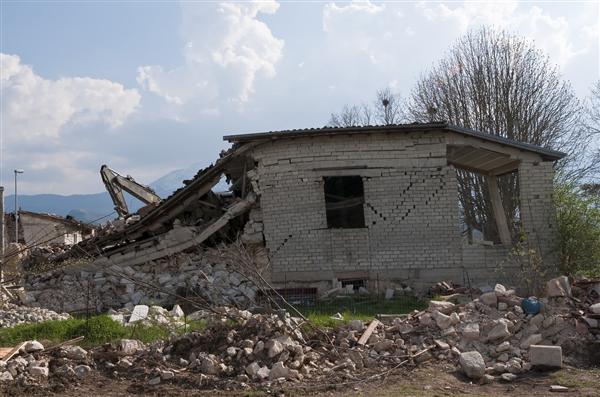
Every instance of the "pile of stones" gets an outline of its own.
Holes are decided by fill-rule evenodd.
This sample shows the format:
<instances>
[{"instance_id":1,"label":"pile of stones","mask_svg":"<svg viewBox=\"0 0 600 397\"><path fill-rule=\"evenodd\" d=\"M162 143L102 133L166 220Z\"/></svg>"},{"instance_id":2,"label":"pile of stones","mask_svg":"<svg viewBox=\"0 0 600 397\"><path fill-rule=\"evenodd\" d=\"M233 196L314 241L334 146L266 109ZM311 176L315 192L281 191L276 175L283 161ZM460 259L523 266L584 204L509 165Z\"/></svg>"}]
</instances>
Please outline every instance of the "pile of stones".
<instances>
[{"instance_id":1,"label":"pile of stones","mask_svg":"<svg viewBox=\"0 0 600 397\"><path fill-rule=\"evenodd\" d=\"M172 309L168 310L160 306L135 305L133 309L127 308L116 310L109 310L107 314L114 321L126 326L132 326L136 325L151 326L155 325L167 327L175 329L176 328L185 325L185 314L179 305L174 305ZM192 319L199 316L191 316Z\"/></svg>"},{"instance_id":2,"label":"pile of stones","mask_svg":"<svg viewBox=\"0 0 600 397\"><path fill-rule=\"evenodd\" d=\"M596 336L577 312L563 281L555 281L548 289L548 297L540 300L540 311L535 314L526 314L522 307L522 298L500 284L472 301L463 295L451 297L464 303L432 301L426 310L375 320L367 324L359 320L351 320L331 330L307 327L304 321L282 310L271 313L258 313L227 307L191 313L185 319L204 320L207 326L201 330L146 345L136 340L122 340L116 344L99 347L90 352L73 359L75 348L60 348L50 360L38 349L25 348L23 354L8 361L2 371L1 379L16 379L20 376L68 375L75 379L85 376L87 369L81 365L124 378L131 378L150 386L193 378L196 384L206 388L226 383L228 387L245 387L252 384L258 387L271 387L274 382L344 382L370 378L402 365L418 365L429 361L455 364L467 377L482 383L496 381L511 382L534 367L557 368L571 360L570 351L581 350L582 343L596 340ZM178 306L169 312L162 308L138 305L131 312L111 313L118 320L130 325L140 321L180 321L183 314Z\"/></svg>"},{"instance_id":3,"label":"pile of stones","mask_svg":"<svg viewBox=\"0 0 600 397\"><path fill-rule=\"evenodd\" d=\"M55 349L50 353L45 351L44 345L37 341L30 341L23 344L17 354L7 361L0 361L0 382L15 382L25 385L35 385L46 382L50 374L76 378L83 378L92 371L93 360L86 350L78 346L69 346Z\"/></svg>"},{"instance_id":4,"label":"pile of stones","mask_svg":"<svg viewBox=\"0 0 600 397\"><path fill-rule=\"evenodd\" d=\"M176 303L173 292L183 296L197 297L217 305L231 305L239 307L247 307L254 303L257 291L255 284L236 271L229 259L224 257L215 248L203 252L180 254L133 266L112 265L107 267L88 263L74 266L69 266L38 274L28 274L25 281L25 303L32 306L41 306L52 310L71 312L88 310L102 312L112 308L132 307L138 304L152 304L164 306L170 306Z\"/></svg>"},{"instance_id":5,"label":"pile of stones","mask_svg":"<svg viewBox=\"0 0 600 397\"><path fill-rule=\"evenodd\" d=\"M10 303L3 303L0 307L0 328L6 328L13 327L16 325L24 323L36 323L53 320L65 320L71 317L68 313L57 313L51 310L35 307L22 306Z\"/></svg>"}]
</instances>

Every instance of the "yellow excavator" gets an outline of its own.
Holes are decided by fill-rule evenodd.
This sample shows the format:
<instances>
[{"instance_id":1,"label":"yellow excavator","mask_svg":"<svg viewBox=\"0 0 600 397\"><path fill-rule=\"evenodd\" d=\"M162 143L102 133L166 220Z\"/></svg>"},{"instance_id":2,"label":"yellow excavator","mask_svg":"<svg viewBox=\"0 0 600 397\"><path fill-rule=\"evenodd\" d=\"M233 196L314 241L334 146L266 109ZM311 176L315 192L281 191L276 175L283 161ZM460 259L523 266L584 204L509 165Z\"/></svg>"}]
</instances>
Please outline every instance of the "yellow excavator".
<instances>
[{"instance_id":1,"label":"yellow excavator","mask_svg":"<svg viewBox=\"0 0 600 397\"><path fill-rule=\"evenodd\" d=\"M155 206L159 204L161 199L151 188L140 184L134 180L131 176L124 177L111 169L106 165L102 165L100 172L102 180L115 206L114 208L120 218L124 218L130 213L124 196L123 191L127 192L147 205Z\"/></svg>"}]
</instances>

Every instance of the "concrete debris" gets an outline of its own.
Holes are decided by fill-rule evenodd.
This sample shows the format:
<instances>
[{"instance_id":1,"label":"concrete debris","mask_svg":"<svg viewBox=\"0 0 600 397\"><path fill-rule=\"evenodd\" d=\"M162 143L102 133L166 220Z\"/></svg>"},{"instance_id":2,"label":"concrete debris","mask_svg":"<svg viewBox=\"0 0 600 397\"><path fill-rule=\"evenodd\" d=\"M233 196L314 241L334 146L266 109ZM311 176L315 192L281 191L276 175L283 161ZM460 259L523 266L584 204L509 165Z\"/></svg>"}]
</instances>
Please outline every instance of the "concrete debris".
<instances>
[{"instance_id":1,"label":"concrete debris","mask_svg":"<svg viewBox=\"0 0 600 397\"><path fill-rule=\"evenodd\" d=\"M35 307L22 306L10 303L5 303L0 306L0 328L10 328L16 325L26 323L36 323L54 320L65 320L72 317L66 313L58 313L51 310Z\"/></svg>"},{"instance_id":2,"label":"concrete debris","mask_svg":"<svg viewBox=\"0 0 600 397\"><path fill-rule=\"evenodd\" d=\"M561 346L551 346L535 345L531 345L529 352L529 358L532 366L536 366L552 368L562 368L562 350Z\"/></svg>"},{"instance_id":3,"label":"concrete debris","mask_svg":"<svg viewBox=\"0 0 600 397\"><path fill-rule=\"evenodd\" d=\"M504 310L489 304L494 298L476 299L465 304L433 301L428 309L365 324L362 320L340 321L334 329L316 332L302 326L303 320L284 311L255 313L230 307L216 307L211 311L201 310L182 317L182 308L176 307L169 311L159 306L138 305L112 314L122 316L124 324L129 324L134 313L143 313L145 317L132 323L163 321L166 326L174 326L184 319L202 320L207 328L146 345L134 339L123 339L113 345L87 350L77 346L60 347L57 351L48 351L36 341L30 341L0 369L0 382L13 382L26 376L33 377L39 382L55 373L69 379L80 379L103 367L122 378L134 373L149 385L158 385L178 379L180 373L197 374L203 386L223 384L259 384L270 385L274 382L327 381L334 374L348 380L355 379L361 371L385 370L400 365L416 365L435 360L453 363L468 377L482 383L495 381L512 382L534 367L561 367L564 360L570 363L577 359L572 354L583 350L584 342L597 340L591 328L587 328L582 321L584 310L576 312L573 300L560 298L540 299L545 310L535 315L526 315L518 303L519 299L513 291L497 286L486 294L495 294L498 301L510 297L517 303L509 305ZM60 359L59 365L50 365L51 356Z\"/></svg>"},{"instance_id":4,"label":"concrete debris","mask_svg":"<svg viewBox=\"0 0 600 397\"><path fill-rule=\"evenodd\" d=\"M110 265L105 266L87 265L60 268L40 274L28 274L25 280L25 303L30 306L39 306L59 312L72 312L91 309L102 313L113 308L126 308L131 310L137 305L143 306L152 304L170 307L175 304L174 295L161 292L153 288L146 288L142 285L160 285L162 289L170 291L186 290L215 305L231 305L241 307L247 307L255 304L258 289L254 283L238 273L228 260L213 247L201 251L157 259L146 263L128 266ZM261 251L257 251L256 262L267 261ZM177 310L172 316L180 315L181 311Z\"/></svg>"},{"instance_id":5,"label":"concrete debris","mask_svg":"<svg viewBox=\"0 0 600 397\"><path fill-rule=\"evenodd\" d=\"M39 342L34 340L35 341L30 341L25 344L23 348L25 352L29 353L33 353L37 352L42 351L44 350L44 346Z\"/></svg>"},{"instance_id":6,"label":"concrete debris","mask_svg":"<svg viewBox=\"0 0 600 397\"><path fill-rule=\"evenodd\" d=\"M561 276L551 280L547 282L547 288L546 295L549 297L571 297L571 286L567 276Z\"/></svg>"},{"instance_id":7,"label":"concrete debris","mask_svg":"<svg viewBox=\"0 0 600 397\"><path fill-rule=\"evenodd\" d=\"M460 354L459 362L464 373L470 378L474 379L478 379L482 378L485 374L486 365L484 360L482 356L479 352L475 351L465 352Z\"/></svg>"},{"instance_id":8,"label":"concrete debris","mask_svg":"<svg viewBox=\"0 0 600 397\"><path fill-rule=\"evenodd\" d=\"M569 390L569 388L564 386L558 385L552 385L549 387L549 391L552 392L568 392Z\"/></svg>"}]
</instances>

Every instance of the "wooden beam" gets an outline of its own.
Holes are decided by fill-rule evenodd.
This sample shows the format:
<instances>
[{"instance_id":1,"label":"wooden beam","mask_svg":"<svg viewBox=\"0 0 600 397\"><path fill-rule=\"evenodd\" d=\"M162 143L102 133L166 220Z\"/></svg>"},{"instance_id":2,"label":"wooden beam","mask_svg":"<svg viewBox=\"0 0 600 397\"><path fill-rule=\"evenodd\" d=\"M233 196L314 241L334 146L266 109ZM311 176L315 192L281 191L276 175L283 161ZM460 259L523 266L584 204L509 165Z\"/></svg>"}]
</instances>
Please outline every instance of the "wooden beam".
<instances>
[{"instance_id":1,"label":"wooden beam","mask_svg":"<svg viewBox=\"0 0 600 397\"><path fill-rule=\"evenodd\" d=\"M511 237L508 227L507 220L502 203L496 176L487 176L486 179L491 200L491 202L498 231L502 244L509 246L513 243Z\"/></svg>"},{"instance_id":2,"label":"wooden beam","mask_svg":"<svg viewBox=\"0 0 600 397\"><path fill-rule=\"evenodd\" d=\"M498 176L513 172L513 171L517 170L520 162L518 161L513 161L505 165L492 169L490 173L491 174L495 176Z\"/></svg>"},{"instance_id":3,"label":"wooden beam","mask_svg":"<svg viewBox=\"0 0 600 397\"><path fill-rule=\"evenodd\" d=\"M493 159L479 165L479 167L488 171L492 170L499 167L506 165L506 164L514 161L509 158L510 157L506 157L502 156L504 157L497 157Z\"/></svg>"},{"instance_id":4,"label":"wooden beam","mask_svg":"<svg viewBox=\"0 0 600 397\"><path fill-rule=\"evenodd\" d=\"M369 339L371 335L375 329L380 323L377 319L373 319L369 325L366 330L360 338L357 343L359 345L365 345Z\"/></svg>"}]
</instances>

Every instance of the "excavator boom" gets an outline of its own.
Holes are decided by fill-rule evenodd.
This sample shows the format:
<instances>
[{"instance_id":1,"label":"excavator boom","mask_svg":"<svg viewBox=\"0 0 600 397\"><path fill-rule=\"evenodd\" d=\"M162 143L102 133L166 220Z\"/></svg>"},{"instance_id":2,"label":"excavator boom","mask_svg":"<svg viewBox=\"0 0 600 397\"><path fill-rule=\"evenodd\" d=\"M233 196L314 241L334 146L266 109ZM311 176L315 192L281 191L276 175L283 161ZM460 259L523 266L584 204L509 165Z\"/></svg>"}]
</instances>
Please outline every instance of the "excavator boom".
<instances>
[{"instance_id":1,"label":"excavator boom","mask_svg":"<svg viewBox=\"0 0 600 397\"><path fill-rule=\"evenodd\" d=\"M146 204L158 204L162 199L149 187L139 184L130 176L124 177L112 170L107 165L103 165L100 171L102 179L109 194L115 206L115 210L121 218L129 213L127 204L122 191L125 191Z\"/></svg>"}]
</instances>

